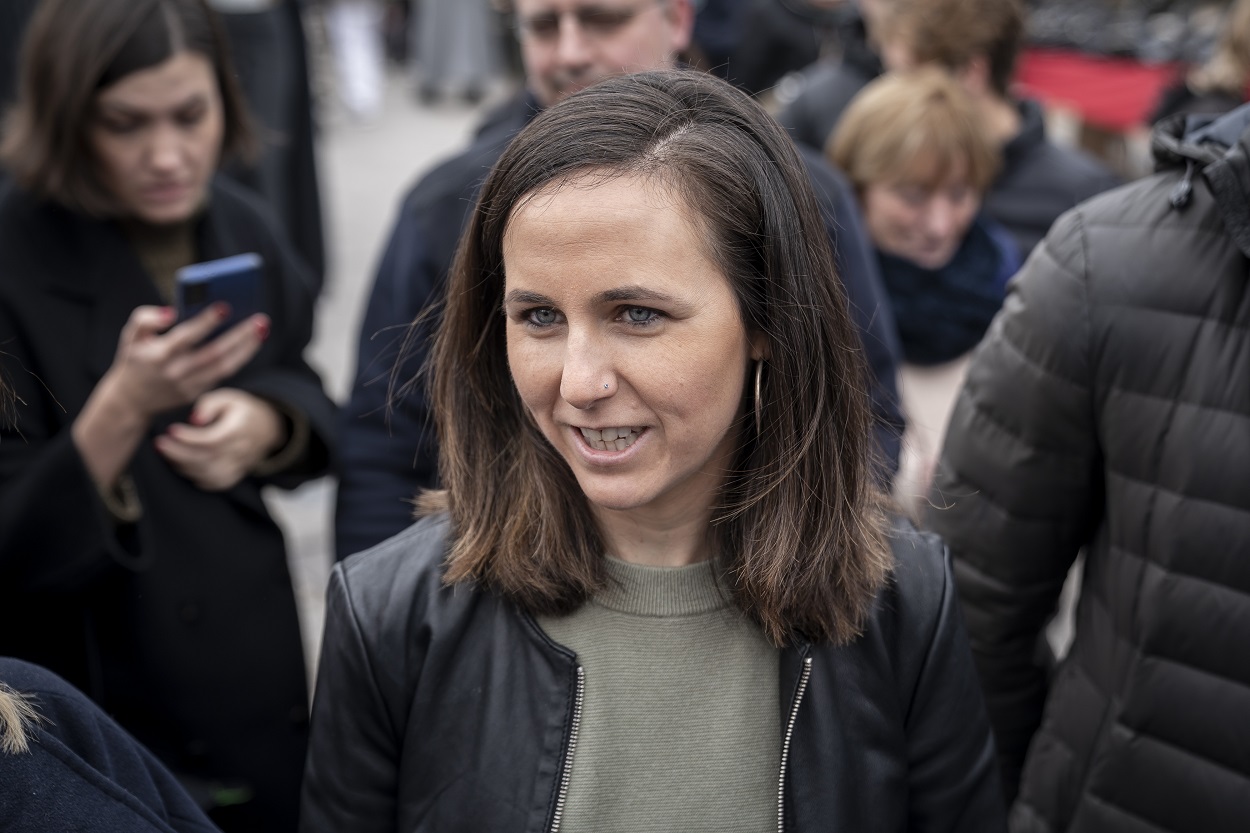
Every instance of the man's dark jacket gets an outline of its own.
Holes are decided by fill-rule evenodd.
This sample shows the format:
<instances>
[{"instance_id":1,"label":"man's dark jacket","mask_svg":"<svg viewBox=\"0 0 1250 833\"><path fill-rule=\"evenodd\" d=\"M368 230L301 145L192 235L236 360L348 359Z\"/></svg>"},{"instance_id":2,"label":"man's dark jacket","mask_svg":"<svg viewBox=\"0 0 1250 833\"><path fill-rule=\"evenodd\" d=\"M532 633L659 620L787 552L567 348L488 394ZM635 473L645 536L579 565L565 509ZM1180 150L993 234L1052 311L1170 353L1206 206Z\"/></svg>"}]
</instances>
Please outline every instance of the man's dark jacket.
<instances>
[{"instance_id":1,"label":"man's dark jacket","mask_svg":"<svg viewBox=\"0 0 1250 833\"><path fill-rule=\"evenodd\" d=\"M335 565L328 593L327 618L301 812L301 833L398 833L504 831L538 833L551 829L574 723L579 661L572 651L550 640L530 616L492 592L442 582L449 524L443 515L426 519L378 547ZM779 737L794 720L780 783L784 790L778 830L938 833L999 833L1005 824L990 734L958 611L944 549L937 539L900 526L891 534L896 569L871 610L864 634L845 646L794 644L779 656Z\"/></svg>"},{"instance_id":2,"label":"man's dark jacket","mask_svg":"<svg viewBox=\"0 0 1250 833\"><path fill-rule=\"evenodd\" d=\"M1019 792L1010 820L1014 833L1134 831L1245 831L1250 818L1250 182L1250 109L1243 108L1203 131L1182 138L1182 121L1171 122L1155 138L1158 174L1092 200L1063 216L1017 277L1005 305L975 357L953 414L937 478L929 522L951 545L960 595L1010 793ZM1039 635L1053 611L1067 571L1082 548L1086 554L1074 645L1052 680L1032 660Z\"/></svg>"},{"instance_id":3,"label":"man's dark jacket","mask_svg":"<svg viewBox=\"0 0 1250 833\"><path fill-rule=\"evenodd\" d=\"M984 199L983 211L1010 232L1016 241L1022 256L1027 256L1043 238L1059 216L1079 203L1120 184L1119 178L1099 162L1080 150L1059 146L1046 138L1042 107L1036 101L1024 100L1017 103L1022 124L1019 133L1003 147L1002 168Z\"/></svg>"},{"instance_id":4,"label":"man's dark jacket","mask_svg":"<svg viewBox=\"0 0 1250 833\"><path fill-rule=\"evenodd\" d=\"M340 414L342 468L336 509L336 548L339 559L367 548L399 532L411 523L413 496L437 483L437 452L429 406L422 386L412 383L426 356L426 339L436 323L429 317L398 369L394 368L410 323L441 297L457 244L483 180L508 143L538 110L532 97L511 100L490 117L469 149L432 170L407 194L378 270L361 329L356 375L350 399ZM799 146L824 214L853 317L863 340L868 363L877 440L889 476L896 469L903 419L897 403L895 375L900 349L878 270L862 228L860 216L845 180L811 151Z\"/></svg>"},{"instance_id":5,"label":"man's dark jacket","mask_svg":"<svg viewBox=\"0 0 1250 833\"><path fill-rule=\"evenodd\" d=\"M865 25L862 19L856 18L839 27L841 54L835 58L825 58L814 63L801 73L799 90L795 98L778 113L778 120L798 142L817 150L823 150L838 121L848 105L860 90L883 72L881 61L869 43Z\"/></svg>"}]
</instances>

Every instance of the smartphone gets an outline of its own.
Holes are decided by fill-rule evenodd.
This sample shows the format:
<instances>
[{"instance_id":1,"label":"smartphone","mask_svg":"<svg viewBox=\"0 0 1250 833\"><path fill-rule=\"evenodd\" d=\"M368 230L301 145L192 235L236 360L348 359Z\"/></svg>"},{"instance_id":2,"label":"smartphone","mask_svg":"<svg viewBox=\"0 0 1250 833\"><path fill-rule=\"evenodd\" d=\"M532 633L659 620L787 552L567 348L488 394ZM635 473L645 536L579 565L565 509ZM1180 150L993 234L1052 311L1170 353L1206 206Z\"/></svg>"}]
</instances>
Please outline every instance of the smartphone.
<instances>
[{"instance_id":1,"label":"smartphone","mask_svg":"<svg viewBox=\"0 0 1250 833\"><path fill-rule=\"evenodd\" d=\"M193 317L214 303L223 302L229 304L230 312L226 320L209 335L210 340L251 315L262 312L263 286L263 259L257 253L247 253L221 259L194 264L177 270L175 285L175 303L179 323Z\"/></svg>"}]
</instances>

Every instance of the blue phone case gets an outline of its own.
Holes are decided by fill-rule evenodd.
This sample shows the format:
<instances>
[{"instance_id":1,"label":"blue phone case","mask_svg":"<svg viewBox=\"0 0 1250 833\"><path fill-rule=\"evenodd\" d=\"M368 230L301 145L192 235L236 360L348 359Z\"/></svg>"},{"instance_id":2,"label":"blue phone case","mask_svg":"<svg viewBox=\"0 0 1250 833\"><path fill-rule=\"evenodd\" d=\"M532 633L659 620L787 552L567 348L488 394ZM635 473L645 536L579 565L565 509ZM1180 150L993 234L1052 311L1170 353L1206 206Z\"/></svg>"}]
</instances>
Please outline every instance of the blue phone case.
<instances>
[{"instance_id":1,"label":"blue phone case","mask_svg":"<svg viewBox=\"0 0 1250 833\"><path fill-rule=\"evenodd\" d=\"M249 253L191 265L177 270L175 298L179 322L187 320L214 303L224 302L230 305L230 313L226 320L213 331L209 338L214 338L243 319L262 311L263 283L262 275L263 259L256 253Z\"/></svg>"}]
</instances>

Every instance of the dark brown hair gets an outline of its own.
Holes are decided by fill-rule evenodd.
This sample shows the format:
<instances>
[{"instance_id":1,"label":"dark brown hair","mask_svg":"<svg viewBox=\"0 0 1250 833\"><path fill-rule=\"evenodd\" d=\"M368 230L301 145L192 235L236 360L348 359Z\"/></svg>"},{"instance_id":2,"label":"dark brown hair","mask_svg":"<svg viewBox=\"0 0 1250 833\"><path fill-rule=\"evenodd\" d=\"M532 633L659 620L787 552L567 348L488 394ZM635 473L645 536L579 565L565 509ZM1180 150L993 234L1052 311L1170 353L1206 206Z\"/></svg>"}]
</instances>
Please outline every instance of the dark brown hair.
<instances>
[{"instance_id":1,"label":"dark brown hair","mask_svg":"<svg viewBox=\"0 0 1250 833\"><path fill-rule=\"evenodd\" d=\"M98 177L87 137L89 120L93 117L96 93L133 72L156 66L183 50L201 54L213 65L222 100L224 121L223 156L251 157L255 147L250 120L232 68L221 24L203 0L42 0L29 25L21 52L17 103L6 121L0 157L21 187L90 216L110 216L117 212L116 200Z\"/></svg>"},{"instance_id":2,"label":"dark brown hair","mask_svg":"<svg viewBox=\"0 0 1250 833\"><path fill-rule=\"evenodd\" d=\"M935 63L953 71L962 70L975 57L984 56L988 64L989 83L998 95L1008 98L1025 29L1025 11L1020 0L891 0L884 7L874 30L882 40L901 39L916 64Z\"/></svg>"},{"instance_id":3,"label":"dark brown hair","mask_svg":"<svg viewBox=\"0 0 1250 833\"><path fill-rule=\"evenodd\" d=\"M505 346L503 238L519 204L540 190L582 175L643 175L673 187L707 230L709 249L729 280L748 332L764 334L769 344L762 389L762 428L757 434L747 402L737 424L743 441L714 513L710 539L734 601L778 645L800 635L819 641L845 642L858 634L890 564L879 491L870 469L870 423L864 363L818 207L801 162L787 136L756 103L726 83L693 71L669 70L606 80L543 112L514 140L489 175L458 251L428 370L439 435L442 491L422 495L421 511L449 510L454 535L445 580L486 584L532 613L559 613L576 609L604 585L603 541L577 480L528 415L511 379Z\"/></svg>"}]
</instances>

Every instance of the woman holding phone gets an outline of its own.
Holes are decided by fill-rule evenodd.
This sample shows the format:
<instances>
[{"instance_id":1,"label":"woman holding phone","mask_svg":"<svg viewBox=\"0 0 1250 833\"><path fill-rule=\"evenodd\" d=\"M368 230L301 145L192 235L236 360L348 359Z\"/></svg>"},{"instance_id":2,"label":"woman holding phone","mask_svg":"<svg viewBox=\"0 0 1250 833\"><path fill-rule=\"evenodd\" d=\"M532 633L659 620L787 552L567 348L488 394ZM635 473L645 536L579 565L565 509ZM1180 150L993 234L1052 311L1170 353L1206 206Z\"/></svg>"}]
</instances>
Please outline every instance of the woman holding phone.
<instances>
[{"instance_id":1,"label":"woman holding phone","mask_svg":"<svg viewBox=\"0 0 1250 833\"><path fill-rule=\"evenodd\" d=\"M334 567L300 824L304 833L455 831L998 831L1004 827L990 732L940 542L886 516L870 462L870 422L863 361L811 187L790 139L758 105L722 81L692 71L667 71L606 80L541 113L511 144L486 180L458 253L430 365L445 490L423 496L426 517L405 532Z\"/></svg>"},{"instance_id":2,"label":"woman holding phone","mask_svg":"<svg viewBox=\"0 0 1250 833\"><path fill-rule=\"evenodd\" d=\"M226 830L293 830L300 770L306 742L306 687L299 629L282 536L260 500L262 485L291 487L327 470L333 406L301 354L312 331L312 293L307 275L255 198L215 176L220 161L250 148L248 123L215 19L202 0L43 0L27 30L21 62L18 101L6 123L0 156L8 176L0 191L0 365L19 407L0 427L0 652L44 664L89 694L159 756ZM260 254L263 309L213 336L232 311L218 303L181 322L172 307L176 271L189 264L249 252Z\"/></svg>"}]
</instances>

